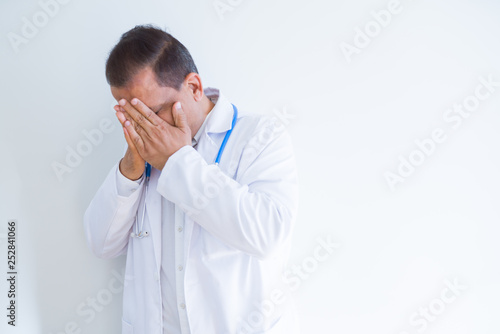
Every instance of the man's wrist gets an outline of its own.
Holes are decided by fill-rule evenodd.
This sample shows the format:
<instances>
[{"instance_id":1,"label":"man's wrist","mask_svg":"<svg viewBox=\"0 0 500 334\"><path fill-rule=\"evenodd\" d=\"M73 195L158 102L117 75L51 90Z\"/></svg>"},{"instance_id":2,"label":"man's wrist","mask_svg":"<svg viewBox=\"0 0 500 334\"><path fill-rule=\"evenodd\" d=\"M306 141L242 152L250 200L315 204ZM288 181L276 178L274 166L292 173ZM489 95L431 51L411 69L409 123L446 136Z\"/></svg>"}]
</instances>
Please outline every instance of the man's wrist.
<instances>
[{"instance_id":1,"label":"man's wrist","mask_svg":"<svg viewBox=\"0 0 500 334\"><path fill-rule=\"evenodd\" d=\"M127 173L122 170L122 163L124 158L123 157L120 161L118 168L119 166L119 171L123 176L132 181L136 181L140 179L144 173L143 171L139 176L138 176Z\"/></svg>"}]
</instances>

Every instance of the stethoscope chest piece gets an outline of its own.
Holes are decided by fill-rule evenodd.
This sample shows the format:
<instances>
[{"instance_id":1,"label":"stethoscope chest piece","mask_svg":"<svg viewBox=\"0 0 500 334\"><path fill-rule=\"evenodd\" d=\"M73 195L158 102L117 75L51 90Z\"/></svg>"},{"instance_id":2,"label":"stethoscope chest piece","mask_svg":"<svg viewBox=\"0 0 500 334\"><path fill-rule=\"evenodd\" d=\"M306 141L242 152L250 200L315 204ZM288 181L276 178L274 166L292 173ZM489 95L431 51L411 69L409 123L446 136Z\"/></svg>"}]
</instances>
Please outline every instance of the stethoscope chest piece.
<instances>
[{"instance_id":1,"label":"stethoscope chest piece","mask_svg":"<svg viewBox=\"0 0 500 334\"><path fill-rule=\"evenodd\" d=\"M138 237L136 238L141 239L148 236L150 234L146 231L141 231L141 232L137 234L133 232L130 233L131 237Z\"/></svg>"}]
</instances>

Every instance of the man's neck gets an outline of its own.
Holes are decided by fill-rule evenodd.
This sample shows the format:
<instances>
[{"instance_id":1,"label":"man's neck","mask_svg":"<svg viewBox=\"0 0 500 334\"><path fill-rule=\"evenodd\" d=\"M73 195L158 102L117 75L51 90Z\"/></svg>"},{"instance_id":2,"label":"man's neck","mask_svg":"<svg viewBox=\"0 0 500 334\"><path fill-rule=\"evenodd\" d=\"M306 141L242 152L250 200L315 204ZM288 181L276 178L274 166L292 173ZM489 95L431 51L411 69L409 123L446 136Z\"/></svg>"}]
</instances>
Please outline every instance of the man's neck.
<instances>
[{"instance_id":1,"label":"man's neck","mask_svg":"<svg viewBox=\"0 0 500 334\"><path fill-rule=\"evenodd\" d=\"M195 138L194 137L201 127L208 114L209 114L214 107L215 105L208 97L204 95L201 102L201 108L202 112L200 113L198 118L193 125L192 134L192 138Z\"/></svg>"}]
</instances>

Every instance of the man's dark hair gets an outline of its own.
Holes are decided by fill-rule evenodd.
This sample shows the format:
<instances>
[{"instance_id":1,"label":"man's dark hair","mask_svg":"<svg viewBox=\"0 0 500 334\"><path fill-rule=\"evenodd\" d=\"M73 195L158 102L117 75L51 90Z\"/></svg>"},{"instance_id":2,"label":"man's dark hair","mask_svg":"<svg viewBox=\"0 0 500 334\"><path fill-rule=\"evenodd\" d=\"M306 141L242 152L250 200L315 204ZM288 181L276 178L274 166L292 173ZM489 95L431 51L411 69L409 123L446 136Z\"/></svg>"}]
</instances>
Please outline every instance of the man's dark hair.
<instances>
[{"instance_id":1,"label":"man's dark hair","mask_svg":"<svg viewBox=\"0 0 500 334\"><path fill-rule=\"evenodd\" d=\"M120 40L110 53L106 63L106 78L109 85L116 87L122 87L126 86L133 76L146 67L150 66L157 77L159 86L170 87L179 90L186 76L190 73L199 73L190 54L186 47L170 34L151 25L139 25L130 30L122 35Z\"/></svg>"}]
</instances>

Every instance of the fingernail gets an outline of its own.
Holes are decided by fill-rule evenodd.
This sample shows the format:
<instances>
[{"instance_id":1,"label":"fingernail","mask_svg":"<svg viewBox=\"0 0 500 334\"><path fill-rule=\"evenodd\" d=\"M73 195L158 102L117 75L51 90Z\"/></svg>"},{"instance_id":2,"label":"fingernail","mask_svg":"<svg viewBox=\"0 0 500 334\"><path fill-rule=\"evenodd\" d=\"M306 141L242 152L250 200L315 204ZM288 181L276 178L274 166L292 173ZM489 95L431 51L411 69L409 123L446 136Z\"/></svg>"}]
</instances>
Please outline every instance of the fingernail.
<instances>
[{"instance_id":1,"label":"fingernail","mask_svg":"<svg viewBox=\"0 0 500 334\"><path fill-rule=\"evenodd\" d=\"M176 106L177 111L178 110L181 110L182 109L181 102L178 102Z\"/></svg>"},{"instance_id":2,"label":"fingernail","mask_svg":"<svg viewBox=\"0 0 500 334\"><path fill-rule=\"evenodd\" d=\"M126 100L125 99L121 99L119 102L120 105L123 106L126 104Z\"/></svg>"},{"instance_id":3,"label":"fingernail","mask_svg":"<svg viewBox=\"0 0 500 334\"><path fill-rule=\"evenodd\" d=\"M130 121L126 120L124 124L124 125L128 127L130 125Z\"/></svg>"},{"instance_id":4,"label":"fingernail","mask_svg":"<svg viewBox=\"0 0 500 334\"><path fill-rule=\"evenodd\" d=\"M131 105L136 105L138 101L137 100L135 97L134 99L132 99L131 103L133 104Z\"/></svg>"}]
</instances>

